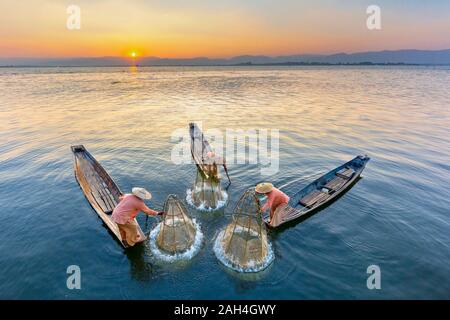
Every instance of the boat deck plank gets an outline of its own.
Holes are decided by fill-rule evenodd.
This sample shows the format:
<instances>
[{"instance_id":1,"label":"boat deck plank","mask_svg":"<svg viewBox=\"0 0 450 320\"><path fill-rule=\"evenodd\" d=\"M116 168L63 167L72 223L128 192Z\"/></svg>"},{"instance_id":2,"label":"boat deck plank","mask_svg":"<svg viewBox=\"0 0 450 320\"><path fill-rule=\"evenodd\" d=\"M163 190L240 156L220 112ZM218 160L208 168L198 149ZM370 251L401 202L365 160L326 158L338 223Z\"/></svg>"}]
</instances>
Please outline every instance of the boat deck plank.
<instances>
[{"instance_id":1,"label":"boat deck plank","mask_svg":"<svg viewBox=\"0 0 450 320\"><path fill-rule=\"evenodd\" d=\"M336 175L342 178L346 179L350 179L356 171L351 168L344 168L336 173Z\"/></svg>"},{"instance_id":2,"label":"boat deck plank","mask_svg":"<svg viewBox=\"0 0 450 320\"><path fill-rule=\"evenodd\" d=\"M327 193L322 192L318 190L315 190L304 197L299 201L301 204L307 207L311 207L317 203L321 202L325 200L329 197L329 194Z\"/></svg>"},{"instance_id":3,"label":"boat deck plank","mask_svg":"<svg viewBox=\"0 0 450 320\"><path fill-rule=\"evenodd\" d=\"M340 177L336 177L329 181L328 182L324 187L330 190L334 191L338 190L344 186L344 184L346 184L348 180Z\"/></svg>"},{"instance_id":4,"label":"boat deck plank","mask_svg":"<svg viewBox=\"0 0 450 320\"><path fill-rule=\"evenodd\" d=\"M347 183L348 180L337 176L336 177L329 181L324 187L330 190L336 191L337 190L338 190Z\"/></svg>"}]
</instances>

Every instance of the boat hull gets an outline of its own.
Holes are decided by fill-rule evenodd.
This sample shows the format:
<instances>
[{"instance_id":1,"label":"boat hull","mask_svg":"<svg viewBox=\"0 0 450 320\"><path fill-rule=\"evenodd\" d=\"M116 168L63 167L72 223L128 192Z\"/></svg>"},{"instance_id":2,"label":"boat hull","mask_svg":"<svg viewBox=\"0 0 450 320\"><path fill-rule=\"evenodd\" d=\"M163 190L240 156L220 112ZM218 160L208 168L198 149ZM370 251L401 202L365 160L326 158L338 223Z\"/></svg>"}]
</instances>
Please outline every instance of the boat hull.
<instances>
[{"instance_id":1,"label":"boat hull","mask_svg":"<svg viewBox=\"0 0 450 320\"><path fill-rule=\"evenodd\" d=\"M117 224L111 218L112 211L119 201L119 197L122 193L117 185L93 156L81 145L71 147L73 153L74 165L74 171L76 179L90 205L108 228L120 242L123 247L127 248L128 244L123 240ZM144 242L145 236L138 224L138 230Z\"/></svg>"},{"instance_id":2,"label":"boat hull","mask_svg":"<svg viewBox=\"0 0 450 320\"><path fill-rule=\"evenodd\" d=\"M370 158L366 156L360 155L323 175L300 190L291 197L289 204L290 213L276 222L276 224L270 224L267 218L263 221L270 227L275 228L289 222L311 214L327 206L341 195L351 188L356 182L360 178L361 174ZM353 172L349 177L344 175Z\"/></svg>"}]
</instances>

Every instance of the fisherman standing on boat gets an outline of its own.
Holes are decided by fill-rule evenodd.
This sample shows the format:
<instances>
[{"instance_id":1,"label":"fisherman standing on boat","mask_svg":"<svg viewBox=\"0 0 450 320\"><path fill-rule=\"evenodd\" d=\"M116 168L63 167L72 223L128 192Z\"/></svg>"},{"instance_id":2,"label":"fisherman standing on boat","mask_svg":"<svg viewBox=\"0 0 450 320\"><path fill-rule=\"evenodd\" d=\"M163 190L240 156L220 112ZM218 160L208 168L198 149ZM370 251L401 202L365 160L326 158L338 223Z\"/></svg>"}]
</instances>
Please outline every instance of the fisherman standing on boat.
<instances>
[{"instance_id":1,"label":"fisherman standing on boat","mask_svg":"<svg viewBox=\"0 0 450 320\"><path fill-rule=\"evenodd\" d=\"M143 188L135 187L132 190L132 194L125 194L119 197L120 201L113 211L112 216L112 220L118 225L122 239L130 246L134 246L138 242L146 241L146 238L141 238L138 228L137 222L134 219L140 211L141 211L148 215L154 216L163 214L163 212L158 212L149 208L145 205L144 200L148 200L152 198L152 194Z\"/></svg>"},{"instance_id":2,"label":"fisherman standing on boat","mask_svg":"<svg viewBox=\"0 0 450 320\"><path fill-rule=\"evenodd\" d=\"M284 210L288 205L290 198L285 193L280 190L276 188L269 182L261 183L256 185L255 190L258 194L263 194L267 197L267 201L261 209L261 213L265 212L266 210L270 208L270 224L272 224L275 220L279 212Z\"/></svg>"}]
</instances>

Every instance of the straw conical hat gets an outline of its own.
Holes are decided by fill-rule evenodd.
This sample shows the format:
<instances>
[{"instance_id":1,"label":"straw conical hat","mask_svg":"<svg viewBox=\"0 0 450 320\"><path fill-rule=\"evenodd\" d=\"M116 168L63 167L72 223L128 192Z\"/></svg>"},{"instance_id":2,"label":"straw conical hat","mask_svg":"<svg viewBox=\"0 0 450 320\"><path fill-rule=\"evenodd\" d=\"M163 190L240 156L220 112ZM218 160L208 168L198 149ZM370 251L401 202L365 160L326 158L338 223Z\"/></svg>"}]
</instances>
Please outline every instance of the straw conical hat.
<instances>
[{"instance_id":1,"label":"straw conical hat","mask_svg":"<svg viewBox=\"0 0 450 320\"><path fill-rule=\"evenodd\" d=\"M145 189L140 187L135 187L133 188L132 189L132 194L138 197L143 200L148 200L152 198L152 194Z\"/></svg>"},{"instance_id":2,"label":"straw conical hat","mask_svg":"<svg viewBox=\"0 0 450 320\"><path fill-rule=\"evenodd\" d=\"M264 194L272 191L274 187L273 184L272 184L268 182L263 182L265 183L260 183L256 185L255 190L257 193L261 193Z\"/></svg>"}]
</instances>

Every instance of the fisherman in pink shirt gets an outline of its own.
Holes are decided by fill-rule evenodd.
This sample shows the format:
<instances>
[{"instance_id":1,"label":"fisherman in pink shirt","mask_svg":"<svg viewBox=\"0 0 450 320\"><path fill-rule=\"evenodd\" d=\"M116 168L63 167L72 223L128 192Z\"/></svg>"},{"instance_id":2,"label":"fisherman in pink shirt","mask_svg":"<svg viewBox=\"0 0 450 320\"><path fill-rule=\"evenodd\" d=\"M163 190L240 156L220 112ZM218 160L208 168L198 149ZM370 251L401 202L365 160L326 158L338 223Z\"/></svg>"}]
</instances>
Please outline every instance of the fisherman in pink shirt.
<instances>
[{"instance_id":1,"label":"fisherman in pink shirt","mask_svg":"<svg viewBox=\"0 0 450 320\"><path fill-rule=\"evenodd\" d=\"M143 188L135 187L132 190L132 194L125 194L119 197L120 201L113 211L112 215L112 219L118 226L122 238L129 246L133 246L138 242L146 241L145 237L141 238L135 218L140 211L151 216L161 215L165 212L158 212L149 208L145 205L144 200L149 200L152 196L150 192Z\"/></svg>"},{"instance_id":2,"label":"fisherman in pink shirt","mask_svg":"<svg viewBox=\"0 0 450 320\"><path fill-rule=\"evenodd\" d=\"M266 210L270 208L270 222L272 225L272 221L274 221L274 216L276 217L279 212L285 209L288 205L290 198L284 193L278 189L274 187L271 183L266 182L264 183L260 183L255 187L255 191L260 194L264 194L267 198L267 201L261 209L261 213L265 212Z\"/></svg>"}]
</instances>

